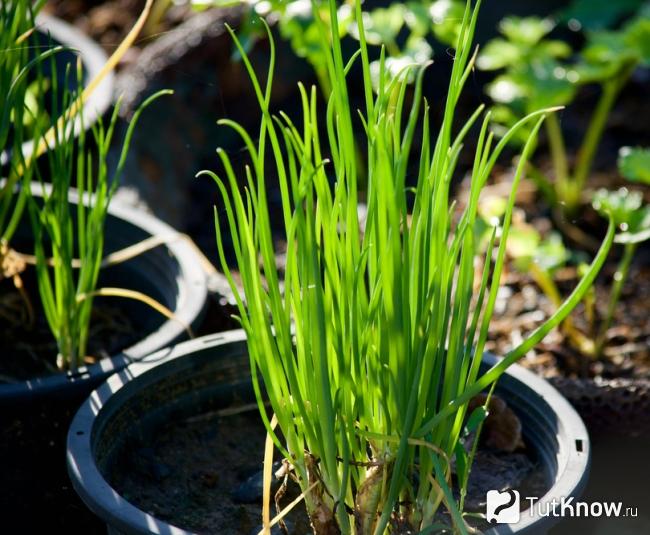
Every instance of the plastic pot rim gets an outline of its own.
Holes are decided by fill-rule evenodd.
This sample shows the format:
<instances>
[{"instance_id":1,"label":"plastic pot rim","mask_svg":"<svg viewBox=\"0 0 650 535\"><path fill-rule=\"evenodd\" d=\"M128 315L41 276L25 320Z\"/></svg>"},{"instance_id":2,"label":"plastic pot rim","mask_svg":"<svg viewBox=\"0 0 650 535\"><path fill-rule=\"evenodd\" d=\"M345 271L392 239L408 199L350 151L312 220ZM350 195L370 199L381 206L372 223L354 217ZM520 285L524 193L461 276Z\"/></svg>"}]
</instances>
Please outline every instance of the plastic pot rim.
<instances>
[{"instance_id":1,"label":"plastic pot rim","mask_svg":"<svg viewBox=\"0 0 650 535\"><path fill-rule=\"evenodd\" d=\"M245 344L246 336L243 330L234 330L211 335L181 343L161 351L129 366L126 372L114 375L96 389L78 411L69 429L67 445L67 463L69 475L76 491L89 508L109 525L126 534L143 534L150 533L176 535L192 535L192 532L171 525L141 510L126 500L106 481L95 462L93 449L94 427L100 418L103 407L127 385L150 370L180 359L187 355L206 349L226 348L234 344ZM590 443L586 428L578 415L568 402L546 381L518 365L513 365L506 373L510 381L515 381L539 399L538 404L547 404L557 417L557 469L555 473L555 480L547 493L538 499L540 504L549 503L554 497L579 495L583 490L588 477L590 457ZM484 535L528 534L543 533L560 519L555 518L534 516L524 513L517 525L502 524L488 530ZM483 360L490 366L497 362L500 358L486 354ZM135 394L131 392L115 403L126 403ZM571 447L579 441L580 448Z\"/></svg>"}]
</instances>

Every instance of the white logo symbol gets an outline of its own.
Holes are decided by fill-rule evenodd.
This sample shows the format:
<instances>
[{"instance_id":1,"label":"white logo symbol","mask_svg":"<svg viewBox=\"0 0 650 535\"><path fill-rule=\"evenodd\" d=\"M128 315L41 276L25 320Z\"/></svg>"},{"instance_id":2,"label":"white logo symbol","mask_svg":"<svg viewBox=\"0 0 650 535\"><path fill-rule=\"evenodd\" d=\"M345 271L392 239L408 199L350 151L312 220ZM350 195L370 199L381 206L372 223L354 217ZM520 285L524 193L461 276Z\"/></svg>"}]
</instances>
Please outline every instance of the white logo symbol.
<instances>
[{"instance_id":1,"label":"white logo symbol","mask_svg":"<svg viewBox=\"0 0 650 535\"><path fill-rule=\"evenodd\" d=\"M518 491L509 489L503 492L496 490L491 490L487 492L487 521L490 523L495 523L499 524L506 523L510 524L519 522L520 518L520 496Z\"/></svg>"}]
</instances>

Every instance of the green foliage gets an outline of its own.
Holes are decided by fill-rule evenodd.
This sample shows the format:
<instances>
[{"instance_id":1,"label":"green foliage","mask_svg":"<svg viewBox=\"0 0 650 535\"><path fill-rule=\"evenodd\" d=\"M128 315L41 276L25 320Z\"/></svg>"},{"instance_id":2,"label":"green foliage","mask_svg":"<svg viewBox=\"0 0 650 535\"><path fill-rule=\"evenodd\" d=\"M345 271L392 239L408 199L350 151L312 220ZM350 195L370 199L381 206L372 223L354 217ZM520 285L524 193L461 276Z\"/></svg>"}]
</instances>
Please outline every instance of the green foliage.
<instances>
[{"instance_id":1,"label":"green foliage","mask_svg":"<svg viewBox=\"0 0 650 535\"><path fill-rule=\"evenodd\" d=\"M540 269L551 275L559 268L564 266L571 256L565 246L559 233L554 232L543 239L533 227L528 226L520 228L513 228L508 249L509 254L515 259L515 266L523 271L528 271L533 263Z\"/></svg>"},{"instance_id":2,"label":"green foliage","mask_svg":"<svg viewBox=\"0 0 650 535\"><path fill-rule=\"evenodd\" d=\"M575 72L564 67L560 61L570 56L572 51L567 44L560 40L544 39L554 29L554 24L550 19L509 17L501 22L499 29L503 36L495 38L487 43L477 59L477 66L484 70L504 70L486 87L486 92L495 103L494 111L495 125L501 125L496 132L503 132L527 114L542 107L565 105L574 98L576 88L573 82ZM519 141L523 143L527 135L525 131L519 135Z\"/></svg>"},{"instance_id":3,"label":"green foliage","mask_svg":"<svg viewBox=\"0 0 650 535\"><path fill-rule=\"evenodd\" d=\"M638 192L630 191L626 188L621 188L615 191L600 190L594 195L593 206L603 217L610 217L618 227L620 231L614 241L623 245L623 254L619 262L614 278L608 301L606 314L600 327L596 341L595 352L596 356L602 356L606 340L607 331L612 323L617 305L624 285L629 274L630 267L639 244L650 239L650 205L644 204L642 195ZM624 156L619 162L621 173L629 165Z\"/></svg>"},{"instance_id":4,"label":"green foliage","mask_svg":"<svg viewBox=\"0 0 650 535\"><path fill-rule=\"evenodd\" d=\"M537 229L526 223L519 214L511 229L506 249L514 267L521 273L529 275L552 304L559 308L563 301L562 295L554 280L556 271L570 263L580 261L581 255L572 252L564 245L561 235L554 231L543 237ZM561 323L560 327L570 344L583 354L589 356L593 355L595 347L594 341L575 327L570 316ZM488 197L481 200L479 211L481 217L477 222L477 230L483 234L491 227L489 222L502 215L506 205L495 202L496 197ZM593 309L594 296L592 287L584 296L585 308ZM578 269L583 277L586 272L586 264L580 262ZM487 242L483 237L481 248Z\"/></svg>"},{"instance_id":5,"label":"green foliage","mask_svg":"<svg viewBox=\"0 0 650 535\"><path fill-rule=\"evenodd\" d=\"M271 39L271 59L266 83L260 83L239 39L232 33L255 88L262 114L260 129L252 135L230 120L220 121L240 134L252 162L245 168L246 188L241 191L227 152L217 149L225 173L201 172L214 178L222 198L226 228L215 213L216 234L221 264L237 300L241 323L247 334L253 382L263 419L274 442L293 467L317 534L334 532L384 535L397 514L416 532L430 527L440 502L449 510L457 530L466 534L461 508L451 490L451 462L463 436L469 400L487 387L567 316L591 285L614 238L612 225L601 250L573 293L543 325L488 372L479 376L479 366L498 292L517 187L545 116L552 110L540 110L524 118L498 143L488 131L489 113L481 121L468 201L463 212L455 215L449 188L466 135L482 114L482 106L455 132L455 110L464 84L472 71L472 40L478 11L468 1L463 15L444 115L438 132L430 132L428 106L422 95L423 68L411 66L416 81L412 100L406 98L407 76L393 77L383 56L380 60L375 94L360 1L354 4L360 49L351 59L343 56L336 3L330 0L326 19L314 14L331 89L321 116L317 91L299 85L303 115L296 124L285 113L273 114L269 107L275 64L275 47ZM534 124L523 150L502 220L492 233L479 289L474 291L476 257L480 255L474 233L480 193L503 149L521 127ZM280 223L287 246L283 291L275 259L266 180L271 172L278 175L283 210ZM365 149L367 218L363 236L358 225L359 187L355 138ZM366 108L358 113L350 106L348 71L354 61L361 61ZM226 260L223 231L230 234L244 291L240 293ZM269 423L260 378L285 440L281 442ZM411 162L418 169L413 188L407 181ZM460 457L466 472L471 459Z\"/></svg>"},{"instance_id":6,"label":"green foliage","mask_svg":"<svg viewBox=\"0 0 650 535\"><path fill-rule=\"evenodd\" d=\"M605 30L589 32L587 43L581 54L583 62L577 66L582 83L596 83L619 76L632 66L650 64L650 13L644 11L617 30Z\"/></svg>"},{"instance_id":7,"label":"green foliage","mask_svg":"<svg viewBox=\"0 0 650 535\"><path fill-rule=\"evenodd\" d=\"M642 206L642 195L638 192L630 191L626 188L621 188L615 191L609 191L605 189L598 190L594 196L593 205L596 210L603 215L610 214L616 225L620 227L628 224L631 217Z\"/></svg>"},{"instance_id":8,"label":"green foliage","mask_svg":"<svg viewBox=\"0 0 650 535\"><path fill-rule=\"evenodd\" d=\"M642 9L620 28L587 32L587 43L580 52L575 54L565 42L549 38L554 25L549 19L509 17L503 20L499 28L503 36L489 42L479 56L476 64L483 70L503 70L487 88L487 92L494 102L495 131L502 132L526 114L541 107L571 105L581 87L586 84L598 84L602 90L600 100L595 108L578 150L575 166L571 168L560 123L554 116L546 123L546 128L553 165L553 181L535 168L532 174L553 203L558 201L569 212L575 211L580 204L587 179L610 112L621 90L636 66L647 64L650 59L650 18L648 11ZM518 141L523 143L527 132L523 132Z\"/></svg>"},{"instance_id":9,"label":"green foliage","mask_svg":"<svg viewBox=\"0 0 650 535\"><path fill-rule=\"evenodd\" d=\"M507 253L514 260L516 268L527 273L533 263L540 269L551 275L559 268L563 267L572 256L571 252L565 247L561 235L556 232L552 232L544 238L537 229L526 222L522 220L515 222L511 230L507 244ZM501 197L488 196L481 199L478 210L479 218L476 223L480 243L485 245L495 223L505 214L507 207L506 200Z\"/></svg>"},{"instance_id":10,"label":"green foliage","mask_svg":"<svg viewBox=\"0 0 650 535\"><path fill-rule=\"evenodd\" d=\"M143 108L165 90L146 100L136 112L127 131L117 169L109 174L107 159L118 116L119 103L106 129L101 122L93 126L91 135L86 132L83 114L83 101L93 89L83 89L81 59L77 61L76 70L68 63L64 79L59 79L61 66L55 64L56 55L65 49L35 36L35 19L45 0L32 2L18 1L0 2L0 149L3 171L7 173L0 185L0 264L5 267L4 256L14 254L9 243L28 206L33 229L37 283L45 317L58 345L58 363L61 368L75 369L82 361L87 346L91 306L103 253L104 225L110 199L118 176L124 164L133 128ZM168 316L174 315L152 299L133 291L124 291L130 297L141 300ZM0 272L0 277L11 276L16 287L21 290L20 272ZM43 197L34 196L33 176L39 179ZM76 88L72 91L66 83L76 75ZM43 64L50 61L48 79L44 74ZM70 202L76 195L79 199L76 208ZM98 83L106 69L93 82ZM120 289L109 289L116 295Z\"/></svg>"},{"instance_id":11,"label":"green foliage","mask_svg":"<svg viewBox=\"0 0 650 535\"><path fill-rule=\"evenodd\" d=\"M626 187L613 191L602 189L598 190L594 196L593 205L598 212L605 217L610 216L621 231L614 240L619 243L639 243L650 238L650 205L644 204L642 193L634 191L629 191Z\"/></svg>"}]
</instances>

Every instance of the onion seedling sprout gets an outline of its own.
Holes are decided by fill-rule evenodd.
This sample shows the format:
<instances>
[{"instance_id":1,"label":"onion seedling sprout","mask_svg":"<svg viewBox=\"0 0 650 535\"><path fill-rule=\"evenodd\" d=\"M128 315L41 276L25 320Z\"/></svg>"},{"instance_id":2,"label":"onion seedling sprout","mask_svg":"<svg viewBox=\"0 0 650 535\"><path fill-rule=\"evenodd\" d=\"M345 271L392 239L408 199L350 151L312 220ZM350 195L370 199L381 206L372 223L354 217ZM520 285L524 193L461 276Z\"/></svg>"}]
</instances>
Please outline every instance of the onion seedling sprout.
<instances>
[{"instance_id":1,"label":"onion seedling sprout","mask_svg":"<svg viewBox=\"0 0 650 535\"><path fill-rule=\"evenodd\" d=\"M109 172L108 153L114 134L121 102L115 106L107 128L100 119L93 127L90 134L96 148L92 148L84 124L83 109L79 107L74 115L61 114L66 120L53 122L54 136L47 152L46 177L37 166L36 174L42 185L42 202L30 194L28 204L34 233L37 282L45 316L57 343L58 351L57 364L60 368L77 369L86 355L93 297L98 294L97 285L104 249L104 227L109 204L125 162L132 135L142 110L161 95L171 91L160 91L144 101L136 111L126 131L118 164L113 172ZM58 92L58 81L55 74L52 79L55 95L63 94L62 110L67 110L78 98L78 94L64 88ZM76 207L70 204L69 194L75 188L78 195ZM52 107L56 118L59 105L53 97ZM76 76L81 80L81 66L79 61ZM51 187L47 188L44 183L45 178L51 180ZM79 134L75 137L75 127L79 125Z\"/></svg>"},{"instance_id":2,"label":"onion seedling sprout","mask_svg":"<svg viewBox=\"0 0 650 535\"><path fill-rule=\"evenodd\" d=\"M468 533L462 511L452 491L452 462L459 454L469 401L495 381L569 314L592 284L611 245L615 231L611 223L601 248L576 288L549 319L487 372L480 374L479 367L499 287L516 191L543 120L555 109L543 109L524 117L498 142L489 130L490 114L479 107L457 132L453 124L460 93L474 66L472 42L480 2L465 4L442 121L436 132L431 129L429 104L423 97L423 68L407 66L399 77L389 73L382 53L376 94L373 90L360 1L354 1L360 48L351 58L344 58L338 31L326 36L327 26L316 17L323 44L332 91L321 116L317 90L299 85L302 113L299 124L269 109L275 65L275 47L270 38L270 62L266 84L262 84L234 32L229 30L248 70L262 113L260 129L253 135L231 120L219 121L239 134L252 162L245 169L245 188L242 192L228 154L218 148L224 174L201 171L215 180L223 203L226 227L214 213L220 262L235 295L247 339L253 383L262 418L273 441L290 464L303 493L314 534L377 535L408 529L418 533L433 524L441 504L449 511L457 532ZM475 272L479 249L473 233L480 193L505 146L524 125L531 130L518 161L512 189L502 221L493 230L482 274ZM449 190L466 135L476 124L480 133L471 171L471 189L465 211L456 215ZM287 244L283 291L276 262L266 181L271 170L278 176L282 210L278 219ZM362 236L358 217L359 199L355 141L366 148L367 183L362 193L367 203L367 220ZM366 109L358 112L350 107L348 72L354 62L361 62ZM238 289L226 259L223 233L228 229L244 293ZM284 440L274 430L264 404L268 398ZM329 0L330 27L337 28L337 4ZM408 73L416 75L412 96L408 92Z\"/></svg>"}]
</instances>

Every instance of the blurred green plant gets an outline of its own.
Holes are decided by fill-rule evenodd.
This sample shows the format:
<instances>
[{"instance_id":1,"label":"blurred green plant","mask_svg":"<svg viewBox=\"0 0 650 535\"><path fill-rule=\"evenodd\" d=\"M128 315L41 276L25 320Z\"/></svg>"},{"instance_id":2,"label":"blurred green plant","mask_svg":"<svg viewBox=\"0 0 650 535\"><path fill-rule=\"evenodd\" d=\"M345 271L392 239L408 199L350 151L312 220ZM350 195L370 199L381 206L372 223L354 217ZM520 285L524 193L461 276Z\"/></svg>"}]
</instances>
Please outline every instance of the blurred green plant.
<instances>
[{"instance_id":1,"label":"blurred green plant","mask_svg":"<svg viewBox=\"0 0 650 535\"><path fill-rule=\"evenodd\" d=\"M647 3L647 0L575 0L557 14L561 23L566 23L571 30L576 31L581 30L585 31L602 30L613 27L624 19L638 11L643 5Z\"/></svg>"},{"instance_id":2,"label":"blurred green plant","mask_svg":"<svg viewBox=\"0 0 650 535\"><path fill-rule=\"evenodd\" d=\"M629 274L630 267L639 244L650 239L650 205L644 203L642 193L623 188L613 191L601 189L594 193L592 205L603 217L611 218L618 230L613 242L622 245L623 251L616 270L604 314L597 318L595 294L592 289L584 296L584 311L587 324L586 333L577 329L570 316L563 321L561 329L573 347L586 356L602 359L607 340L607 332L612 324L621 293ZM566 266L569 261L577 265L579 275L583 277L586 267L581 256L566 247L560 234L552 232L545 237L521 217L514 219L507 246L507 253L513 261L513 265L519 272L529 275L551 302L557 306L563 299L554 278L557 270ZM623 147L619 151L618 166L621 176L632 182L650 185L650 149ZM503 216L506 206L501 198L490 196L481 200L475 231L478 241L486 247L494 221Z\"/></svg>"},{"instance_id":3,"label":"blurred green plant","mask_svg":"<svg viewBox=\"0 0 650 535\"><path fill-rule=\"evenodd\" d=\"M612 217L620 232L615 236L615 243L623 245L623 253L614 275L605 315L596 338L595 351L596 356L602 356L607 337L607 332L611 325L622 290L628 277L631 264L639 244L650 239L650 205L644 203L642 194L637 191L631 191L626 188L621 188L615 191L610 191L603 189L596 192L593 201L594 208L602 215L606 217ZM646 149L625 147L620 150L618 164L621 175L630 181L650 185L650 151Z\"/></svg>"},{"instance_id":4,"label":"blurred green plant","mask_svg":"<svg viewBox=\"0 0 650 535\"><path fill-rule=\"evenodd\" d=\"M493 111L496 125L508 126L530 111L542 107L571 105L581 87L587 84L597 84L600 88L600 98L592 113L572 166L559 119L553 114L545 124L552 164L552 178L544 174L539 168L531 166L530 174L551 203L560 203L566 212L574 213L585 200L584 195L587 180L611 110L621 90L639 65L650 65L650 9L643 8L617 30L588 31L584 48L577 55L565 41L548 38L555 25L550 19L508 17L500 23L501 36L491 40L479 55L476 65L482 70L503 70L487 88L487 93L495 103Z\"/></svg>"},{"instance_id":5,"label":"blurred green plant","mask_svg":"<svg viewBox=\"0 0 650 535\"><path fill-rule=\"evenodd\" d=\"M576 288L543 325L487 372L480 374L480 364L500 284L517 188L538 131L550 109L536 111L522 119L498 142L488 130L490 118L481 105L457 131L456 110L463 86L474 69L473 38L479 7L467 1L459 33L443 118L437 132L430 131L429 108L423 96L423 67L408 66L395 77L381 56L377 85L373 82L360 0L354 3L360 48L348 58L341 47L337 3L331 0L325 21L316 7L314 15L331 88L321 117L317 89L299 85L302 114L297 124L281 111L277 116L269 110L276 56L272 38L267 83L262 83L235 33L231 31L255 90L262 116L259 130L252 135L232 120L219 121L240 135L251 161L243 169L247 186L241 190L228 153L218 148L225 175L202 171L214 179L224 204L222 214L215 212L216 237L221 265L237 300L240 321L246 333L254 389L266 428L302 489L314 534L379 535L397 531L429 533L437 529L435 512L444 503L458 533L468 534L462 507L472 459L462 446L466 428L479 427L486 410L468 414L468 404L564 319L587 292L604 261L614 236L613 223L597 256ZM480 284L475 288L475 259L481 254L473 233L479 197L498 158L517 130L527 123L534 125L524 146L502 219L491 233ZM480 130L472 167L470 197L462 213L455 212L450 187L466 135L478 121ZM269 162L279 179L283 229L287 248L283 287L276 263L266 180ZM365 145L367 217L363 236L359 224L359 192L355 136ZM357 113L350 103L348 74L355 61L361 62L365 108ZM243 291L235 281L223 248L227 230L232 240ZM414 188L406 187L410 161L418 165ZM413 100L406 99L409 69L416 75ZM452 493L452 458L455 462L460 499ZM276 418L284 439L280 439L271 422ZM267 414L266 395L275 417ZM359 137L354 121L364 126Z\"/></svg>"}]
</instances>

